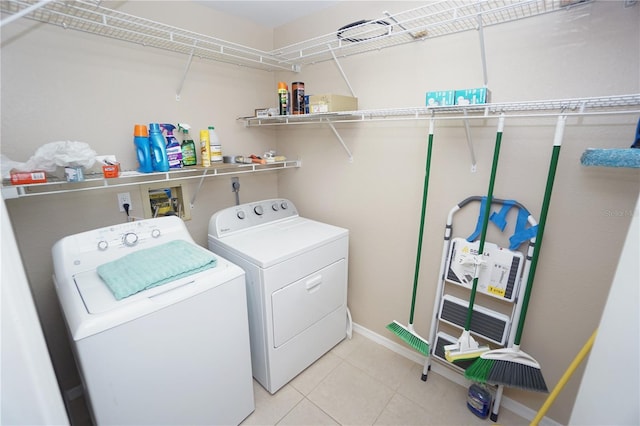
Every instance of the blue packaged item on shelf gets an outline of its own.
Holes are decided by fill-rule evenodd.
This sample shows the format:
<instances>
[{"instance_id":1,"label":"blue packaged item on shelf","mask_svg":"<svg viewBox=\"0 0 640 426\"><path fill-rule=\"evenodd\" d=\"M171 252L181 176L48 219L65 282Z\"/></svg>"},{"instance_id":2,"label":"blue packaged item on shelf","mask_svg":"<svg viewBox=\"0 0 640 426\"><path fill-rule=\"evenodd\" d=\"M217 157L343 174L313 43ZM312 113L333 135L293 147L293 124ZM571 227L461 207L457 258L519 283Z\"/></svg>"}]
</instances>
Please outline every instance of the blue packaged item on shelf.
<instances>
[{"instance_id":1,"label":"blue packaged item on shelf","mask_svg":"<svg viewBox=\"0 0 640 426\"><path fill-rule=\"evenodd\" d=\"M166 148L169 165L170 169L177 169L182 168L183 164L183 160L182 149L180 144L173 134L176 127L171 124L161 124L160 126L162 130L166 131Z\"/></svg>"},{"instance_id":2,"label":"blue packaged item on shelf","mask_svg":"<svg viewBox=\"0 0 640 426\"><path fill-rule=\"evenodd\" d=\"M138 171L142 173L149 173L153 172L153 167L151 151L151 147L148 134L147 125L137 124L134 127L134 143L136 147L137 155L139 166Z\"/></svg>"},{"instance_id":3,"label":"blue packaged item on shelf","mask_svg":"<svg viewBox=\"0 0 640 426\"><path fill-rule=\"evenodd\" d=\"M169 163L166 148L166 143L160 127L159 123L150 123L149 128L149 141L150 141L153 170L157 172L164 172L169 171Z\"/></svg>"}]
</instances>

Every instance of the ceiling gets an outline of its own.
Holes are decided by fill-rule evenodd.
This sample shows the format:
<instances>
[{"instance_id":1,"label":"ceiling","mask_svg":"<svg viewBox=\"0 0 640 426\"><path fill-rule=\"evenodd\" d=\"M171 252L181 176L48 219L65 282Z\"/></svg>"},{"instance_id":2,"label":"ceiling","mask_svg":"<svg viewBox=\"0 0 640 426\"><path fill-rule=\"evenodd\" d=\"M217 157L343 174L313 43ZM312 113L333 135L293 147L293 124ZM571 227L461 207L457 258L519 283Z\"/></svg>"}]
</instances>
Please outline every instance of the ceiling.
<instances>
[{"instance_id":1,"label":"ceiling","mask_svg":"<svg viewBox=\"0 0 640 426\"><path fill-rule=\"evenodd\" d=\"M274 28L334 5L341 0L281 0L277 1L267 0L237 0L233 1L207 0L193 0L222 12L247 19L265 27Z\"/></svg>"}]
</instances>

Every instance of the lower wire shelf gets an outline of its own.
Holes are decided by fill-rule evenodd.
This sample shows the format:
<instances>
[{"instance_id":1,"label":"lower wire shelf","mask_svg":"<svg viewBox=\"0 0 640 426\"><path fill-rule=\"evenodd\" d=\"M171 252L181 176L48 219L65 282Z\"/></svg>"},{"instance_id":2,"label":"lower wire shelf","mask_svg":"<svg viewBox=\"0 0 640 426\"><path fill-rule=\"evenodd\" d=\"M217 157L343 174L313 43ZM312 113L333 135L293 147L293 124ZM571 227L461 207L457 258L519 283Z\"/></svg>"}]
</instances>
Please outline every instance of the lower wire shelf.
<instances>
[{"instance_id":1,"label":"lower wire shelf","mask_svg":"<svg viewBox=\"0 0 640 426\"><path fill-rule=\"evenodd\" d=\"M255 163L247 164L234 164L226 163L209 167L196 166L164 172L142 173L135 171L123 171L118 178L104 178L101 173L85 174L85 180L78 182L68 182L58 177L48 178L47 182L43 183L19 185L13 185L7 180L3 181L2 190L3 199L7 199L54 194L69 192L87 191L162 182L179 181L194 179L201 179L232 175L270 171L294 168L299 168L302 164L300 160L287 160L285 161L262 164Z\"/></svg>"}]
</instances>

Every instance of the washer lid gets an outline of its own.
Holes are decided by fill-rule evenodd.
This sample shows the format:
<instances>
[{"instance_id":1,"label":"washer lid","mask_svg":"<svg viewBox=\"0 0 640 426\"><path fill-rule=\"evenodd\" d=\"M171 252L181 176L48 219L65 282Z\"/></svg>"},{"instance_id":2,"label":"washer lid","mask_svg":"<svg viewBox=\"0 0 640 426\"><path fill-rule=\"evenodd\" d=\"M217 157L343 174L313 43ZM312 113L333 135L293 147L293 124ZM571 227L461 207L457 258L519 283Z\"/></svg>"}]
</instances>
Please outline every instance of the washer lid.
<instances>
[{"instance_id":1,"label":"washer lid","mask_svg":"<svg viewBox=\"0 0 640 426\"><path fill-rule=\"evenodd\" d=\"M193 275L155 287L140 292L118 301L98 274L96 270L75 274L74 281L86 309L89 314L102 314L117 309L121 309L125 307L131 308L133 304L140 303L144 300L148 300L177 288L190 284L194 284L197 278L198 274ZM175 301L181 300L192 295L186 292L181 298L177 298ZM217 265L215 269L219 267L225 268L228 264L224 263L220 265Z\"/></svg>"},{"instance_id":2,"label":"washer lid","mask_svg":"<svg viewBox=\"0 0 640 426\"><path fill-rule=\"evenodd\" d=\"M214 291L216 287L233 283L233 285L244 285L244 270L218 256L217 266L213 268L138 293L118 301L98 275L95 270L80 272L66 279L54 276L54 282L72 338L77 341L176 304L207 291Z\"/></svg>"},{"instance_id":3,"label":"washer lid","mask_svg":"<svg viewBox=\"0 0 640 426\"><path fill-rule=\"evenodd\" d=\"M287 260L302 253L340 238L348 237L348 230L335 226L305 218L296 217L293 218L250 228L219 239L213 239L214 244L219 244L227 247L231 250L264 269Z\"/></svg>"}]
</instances>

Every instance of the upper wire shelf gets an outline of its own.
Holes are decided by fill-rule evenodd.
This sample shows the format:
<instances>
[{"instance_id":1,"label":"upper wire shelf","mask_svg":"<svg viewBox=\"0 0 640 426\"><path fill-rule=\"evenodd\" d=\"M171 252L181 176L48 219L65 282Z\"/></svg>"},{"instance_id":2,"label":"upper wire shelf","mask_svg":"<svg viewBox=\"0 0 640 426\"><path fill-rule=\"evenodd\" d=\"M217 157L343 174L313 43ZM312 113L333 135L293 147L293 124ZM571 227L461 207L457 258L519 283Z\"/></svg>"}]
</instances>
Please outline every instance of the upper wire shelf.
<instances>
[{"instance_id":1,"label":"upper wire shelf","mask_svg":"<svg viewBox=\"0 0 640 426\"><path fill-rule=\"evenodd\" d=\"M386 109L379 109L294 115L262 117L241 117L247 127L254 126L332 122L374 121L379 120L400 120L423 119L433 116L440 119L463 119L484 118L498 115L503 113L521 117L565 114L566 115L595 115L640 113L640 93L600 97L580 98L484 104L425 107L413 107Z\"/></svg>"},{"instance_id":2,"label":"upper wire shelf","mask_svg":"<svg viewBox=\"0 0 640 426\"><path fill-rule=\"evenodd\" d=\"M11 15L25 13L24 17L65 28L142 45L216 61L235 64L268 71L281 70L292 70L292 66L272 57L270 53L213 37L193 32L100 6L98 1L79 0L73 1L50 1L27 13L27 9L37 4L37 0L2 0L0 4L0 9L3 14Z\"/></svg>"},{"instance_id":3,"label":"upper wire shelf","mask_svg":"<svg viewBox=\"0 0 640 426\"><path fill-rule=\"evenodd\" d=\"M330 60L335 57L343 57L460 32L517 20L556 11L585 0L451 0L431 1L420 7L397 13L382 12L383 16L314 38L270 51L263 51L209 36L189 31L101 6L99 1L85 0L66 1L4 0L0 2L0 11L9 17L23 15L30 19L70 29L211 60L229 63L269 71L299 71L301 66Z\"/></svg>"}]
</instances>

